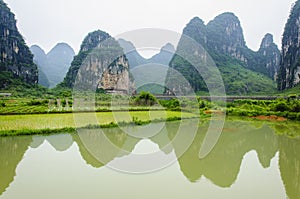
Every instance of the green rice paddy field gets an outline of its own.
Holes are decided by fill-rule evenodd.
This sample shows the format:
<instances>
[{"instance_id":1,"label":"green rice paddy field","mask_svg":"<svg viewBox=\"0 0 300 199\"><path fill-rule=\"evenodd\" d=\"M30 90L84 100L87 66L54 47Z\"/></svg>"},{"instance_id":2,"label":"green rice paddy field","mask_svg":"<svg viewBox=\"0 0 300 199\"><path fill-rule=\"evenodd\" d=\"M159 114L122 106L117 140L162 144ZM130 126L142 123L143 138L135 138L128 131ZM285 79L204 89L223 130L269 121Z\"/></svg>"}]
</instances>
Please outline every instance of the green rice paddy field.
<instances>
[{"instance_id":1,"label":"green rice paddy field","mask_svg":"<svg viewBox=\"0 0 300 199\"><path fill-rule=\"evenodd\" d=\"M183 118L191 118L197 116L194 114L185 112L163 111L135 111L133 112L105 112L81 113L53 114L42 114L20 115L0 115L0 131L21 130L27 130L50 129L59 129L69 127L83 127L89 125L98 124L105 124L125 122L132 122L134 118L142 121L146 121L158 119L164 119L176 117Z\"/></svg>"}]
</instances>

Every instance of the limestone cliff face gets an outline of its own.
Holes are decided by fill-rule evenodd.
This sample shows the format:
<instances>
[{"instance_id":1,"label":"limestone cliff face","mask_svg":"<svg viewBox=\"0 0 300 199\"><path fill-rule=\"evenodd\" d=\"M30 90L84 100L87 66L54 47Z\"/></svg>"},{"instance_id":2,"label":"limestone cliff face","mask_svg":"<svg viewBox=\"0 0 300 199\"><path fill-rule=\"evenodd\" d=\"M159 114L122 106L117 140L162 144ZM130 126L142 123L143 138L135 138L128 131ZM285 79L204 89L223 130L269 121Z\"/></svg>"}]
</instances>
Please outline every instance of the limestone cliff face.
<instances>
[{"instance_id":1,"label":"limestone cliff face","mask_svg":"<svg viewBox=\"0 0 300 199\"><path fill-rule=\"evenodd\" d=\"M0 0L0 67L1 83L0 87L5 88L16 79L19 79L27 83L32 84L37 84L38 80L38 75L37 66L33 62L33 56L31 53L22 36L18 31L14 14L10 10L4 2Z\"/></svg>"},{"instance_id":2,"label":"limestone cliff face","mask_svg":"<svg viewBox=\"0 0 300 199\"><path fill-rule=\"evenodd\" d=\"M207 29L206 25L205 25L203 20L202 20L198 17L194 17L186 26L183 30L183 35L185 35L193 39L198 43L203 46L203 47L207 45Z\"/></svg>"},{"instance_id":3,"label":"limestone cliff face","mask_svg":"<svg viewBox=\"0 0 300 199\"><path fill-rule=\"evenodd\" d=\"M100 84L99 83L98 88L101 88L108 91L115 91L126 92L127 94L129 87L133 86L130 84L132 84L129 79L129 65L127 60L125 56L122 56L117 59L115 63L106 68L103 73Z\"/></svg>"},{"instance_id":4,"label":"limestone cliff face","mask_svg":"<svg viewBox=\"0 0 300 199\"><path fill-rule=\"evenodd\" d=\"M280 69L278 81L278 86L279 90L282 90L296 86L300 81L300 1L298 0L295 4L291 12L288 20L285 26L282 42L282 54L280 64Z\"/></svg>"},{"instance_id":5,"label":"limestone cliff face","mask_svg":"<svg viewBox=\"0 0 300 199\"><path fill-rule=\"evenodd\" d=\"M81 45L80 51L79 51L78 55L75 56L67 73L66 76L63 81L60 85L63 86L71 88L73 87L79 70L84 61L87 57L93 50L95 48L102 42L109 38L110 36L106 33L102 31L98 30L90 33L86 36Z\"/></svg>"},{"instance_id":6,"label":"limestone cliff face","mask_svg":"<svg viewBox=\"0 0 300 199\"><path fill-rule=\"evenodd\" d=\"M248 62L243 52L243 49L246 48L243 32L239 19L232 13L223 13L215 18L215 19L209 22L207 26L207 34L209 37L208 42L208 46L210 50L215 51L229 55L244 62Z\"/></svg>"},{"instance_id":7,"label":"limestone cliff face","mask_svg":"<svg viewBox=\"0 0 300 199\"><path fill-rule=\"evenodd\" d=\"M64 81L61 85L73 88L75 81L80 82L81 86L87 86L91 89L103 89L109 92L115 92L128 93L132 88L132 84L129 77L129 66L128 61L121 48L117 41L108 34L99 30L88 34L88 35L84 40L81 46L81 50L77 56L75 56L70 68Z\"/></svg>"},{"instance_id":8,"label":"limestone cliff face","mask_svg":"<svg viewBox=\"0 0 300 199\"><path fill-rule=\"evenodd\" d=\"M266 34L262 41L259 51L258 50L259 57L261 57L263 63L261 64L267 69L268 75L268 76L272 78L275 82L277 79L280 61L280 52L277 46L273 41L273 35L269 34Z\"/></svg>"}]
</instances>

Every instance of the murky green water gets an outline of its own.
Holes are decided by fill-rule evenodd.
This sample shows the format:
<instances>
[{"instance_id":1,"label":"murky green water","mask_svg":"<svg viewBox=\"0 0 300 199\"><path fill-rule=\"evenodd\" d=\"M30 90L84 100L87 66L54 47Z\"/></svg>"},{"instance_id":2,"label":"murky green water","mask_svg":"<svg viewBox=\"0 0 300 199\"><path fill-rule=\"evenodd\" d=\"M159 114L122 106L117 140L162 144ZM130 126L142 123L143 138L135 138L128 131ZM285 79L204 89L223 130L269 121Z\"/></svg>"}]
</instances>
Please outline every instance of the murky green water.
<instances>
[{"instance_id":1,"label":"murky green water","mask_svg":"<svg viewBox=\"0 0 300 199\"><path fill-rule=\"evenodd\" d=\"M176 138L180 129L188 135L198 125L190 121L180 123L174 122L142 127L130 127L122 129L106 129L103 134L96 130L88 130L74 134L64 134L49 136L0 137L0 199L17 199L21 198L36 199L73 199L92 198L119 199L151 198L226 199L285 199L300 199L300 139L292 139L282 136L275 136L274 131L296 131L300 128L292 128L288 125L233 121L226 122L224 130L216 145L206 157L199 159L199 151L205 137L208 126L204 124L200 127L195 137L187 150L183 147L189 142L182 137ZM155 134L151 132L160 132Z\"/></svg>"}]
</instances>

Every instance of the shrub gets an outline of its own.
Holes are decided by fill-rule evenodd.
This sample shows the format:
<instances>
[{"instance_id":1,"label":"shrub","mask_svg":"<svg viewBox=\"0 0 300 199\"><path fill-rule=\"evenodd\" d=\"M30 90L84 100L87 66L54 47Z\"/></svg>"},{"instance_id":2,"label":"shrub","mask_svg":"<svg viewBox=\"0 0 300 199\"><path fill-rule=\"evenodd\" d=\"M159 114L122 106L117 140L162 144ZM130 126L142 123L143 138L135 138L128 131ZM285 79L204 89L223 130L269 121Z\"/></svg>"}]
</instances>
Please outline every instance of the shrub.
<instances>
[{"instance_id":1,"label":"shrub","mask_svg":"<svg viewBox=\"0 0 300 199\"><path fill-rule=\"evenodd\" d=\"M4 102L0 102L0 107L6 107L6 104Z\"/></svg>"},{"instance_id":2,"label":"shrub","mask_svg":"<svg viewBox=\"0 0 300 199\"><path fill-rule=\"evenodd\" d=\"M66 99L62 99L64 100L61 100L61 103L62 107L66 107Z\"/></svg>"},{"instance_id":3,"label":"shrub","mask_svg":"<svg viewBox=\"0 0 300 199\"><path fill-rule=\"evenodd\" d=\"M291 111L294 112L300 112L300 102L298 101L294 101L292 105L291 106Z\"/></svg>"},{"instance_id":4,"label":"shrub","mask_svg":"<svg viewBox=\"0 0 300 199\"><path fill-rule=\"evenodd\" d=\"M151 106L157 103L157 101L156 97L148 92L142 92L135 98L134 102L135 100L135 104L140 105Z\"/></svg>"},{"instance_id":5,"label":"shrub","mask_svg":"<svg viewBox=\"0 0 300 199\"><path fill-rule=\"evenodd\" d=\"M34 99L32 100L26 104L30 106L47 105L49 102L48 100L36 100Z\"/></svg>"},{"instance_id":6,"label":"shrub","mask_svg":"<svg viewBox=\"0 0 300 199\"><path fill-rule=\"evenodd\" d=\"M161 105L166 108L169 109L180 109L180 103L178 99L174 98L173 99L167 100L161 100L159 101L160 105Z\"/></svg>"},{"instance_id":7,"label":"shrub","mask_svg":"<svg viewBox=\"0 0 300 199\"><path fill-rule=\"evenodd\" d=\"M279 103L275 104L274 110L278 112L280 112L289 111L289 107L288 106L285 102L281 101L282 102L277 102Z\"/></svg>"},{"instance_id":8,"label":"shrub","mask_svg":"<svg viewBox=\"0 0 300 199\"><path fill-rule=\"evenodd\" d=\"M297 118L296 118L299 122L300 120L300 113L297 113Z\"/></svg>"},{"instance_id":9,"label":"shrub","mask_svg":"<svg viewBox=\"0 0 300 199\"><path fill-rule=\"evenodd\" d=\"M292 94L288 95L288 100L293 100L297 98L297 94Z\"/></svg>"}]
</instances>

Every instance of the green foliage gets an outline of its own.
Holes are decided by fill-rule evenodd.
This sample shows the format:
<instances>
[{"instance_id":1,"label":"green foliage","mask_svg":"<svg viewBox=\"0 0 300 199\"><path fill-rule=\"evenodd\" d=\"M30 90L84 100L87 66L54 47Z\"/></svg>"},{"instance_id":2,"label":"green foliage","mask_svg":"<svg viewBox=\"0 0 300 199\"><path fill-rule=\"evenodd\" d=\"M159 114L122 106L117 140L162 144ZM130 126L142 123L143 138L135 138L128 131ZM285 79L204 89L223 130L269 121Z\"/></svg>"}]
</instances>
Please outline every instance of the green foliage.
<instances>
[{"instance_id":1,"label":"green foliage","mask_svg":"<svg viewBox=\"0 0 300 199\"><path fill-rule=\"evenodd\" d=\"M32 106L44 105L48 105L49 101L45 99L46 100L40 100L32 99L31 101L27 103L27 105Z\"/></svg>"},{"instance_id":2,"label":"green foliage","mask_svg":"<svg viewBox=\"0 0 300 199\"><path fill-rule=\"evenodd\" d=\"M252 71L244 68L238 65L233 65L229 64L231 65L219 66L225 86L226 92L229 95L254 95L261 94L266 95L274 93L276 90L276 84L269 78L264 75Z\"/></svg>"},{"instance_id":3,"label":"green foliage","mask_svg":"<svg viewBox=\"0 0 300 199\"><path fill-rule=\"evenodd\" d=\"M174 98L173 98L169 100L159 100L159 104L166 108L170 110L179 109L180 109L180 103L178 99Z\"/></svg>"},{"instance_id":4,"label":"green foliage","mask_svg":"<svg viewBox=\"0 0 300 199\"><path fill-rule=\"evenodd\" d=\"M230 107L227 107L227 114L229 115L240 116L268 116L273 115L283 117L292 120L298 120L298 122L300 118L299 114L300 110L300 101L298 100L290 100L282 98L280 98L276 100L238 100L234 101Z\"/></svg>"},{"instance_id":5,"label":"green foliage","mask_svg":"<svg viewBox=\"0 0 300 199\"><path fill-rule=\"evenodd\" d=\"M300 113L300 102L298 101L294 101L296 102L292 103L291 107L291 111L293 112L297 112Z\"/></svg>"},{"instance_id":6,"label":"green foliage","mask_svg":"<svg viewBox=\"0 0 300 199\"><path fill-rule=\"evenodd\" d=\"M6 106L5 102L1 101L0 103L0 107L5 107Z\"/></svg>"},{"instance_id":7,"label":"green foliage","mask_svg":"<svg viewBox=\"0 0 300 199\"><path fill-rule=\"evenodd\" d=\"M284 102L277 102L279 103L275 104L274 109L274 111L284 112L285 111L289 111L289 109L288 105Z\"/></svg>"},{"instance_id":8,"label":"green foliage","mask_svg":"<svg viewBox=\"0 0 300 199\"><path fill-rule=\"evenodd\" d=\"M157 100L155 96L148 92L141 92L134 100L135 104L138 105L148 106L152 106L157 103Z\"/></svg>"},{"instance_id":9,"label":"green foliage","mask_svg":"<svg viewBox=\"0 0 300 199\"><path fill-rule=\"evenodd\" d=\"M62 107L66 107L67 101L66 103L66 99L62 99L61 102Z\"/></svg>"}]
</instances>

